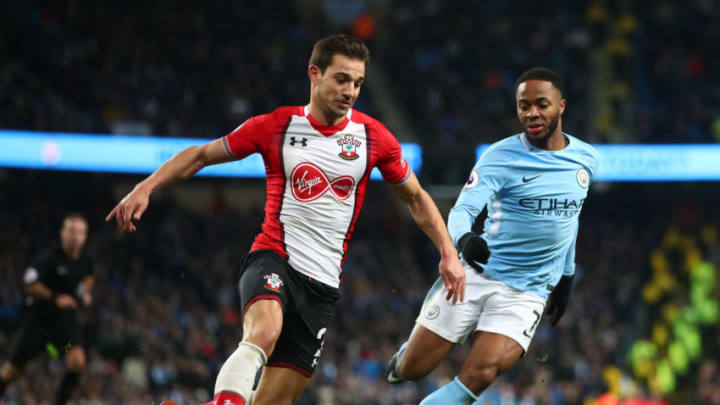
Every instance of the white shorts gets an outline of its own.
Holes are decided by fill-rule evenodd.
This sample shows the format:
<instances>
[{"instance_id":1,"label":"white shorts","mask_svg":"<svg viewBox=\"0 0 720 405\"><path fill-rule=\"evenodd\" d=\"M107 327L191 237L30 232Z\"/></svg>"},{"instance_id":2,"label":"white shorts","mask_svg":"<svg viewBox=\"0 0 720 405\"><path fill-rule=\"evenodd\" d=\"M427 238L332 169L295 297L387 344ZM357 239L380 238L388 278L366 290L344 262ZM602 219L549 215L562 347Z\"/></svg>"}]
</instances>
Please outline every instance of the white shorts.
<instances>
[{"instance_id":1,"label":"white shorts","mask_svg":"<svg viewBox=\"0 0 720 405\"><path fill-rule=\"evenodd\" d=\"M545 299L533 294L515 289L478 272L463 262L466 272L465 302L453 305L451 300L446 300L447 292L440 277L429 291L416 322L442 337L454 343L463 343L468 336L475 331L483 331L496 333L514 339L526 352L540 320L545 306Z\"/></svg>"}]
</instances>

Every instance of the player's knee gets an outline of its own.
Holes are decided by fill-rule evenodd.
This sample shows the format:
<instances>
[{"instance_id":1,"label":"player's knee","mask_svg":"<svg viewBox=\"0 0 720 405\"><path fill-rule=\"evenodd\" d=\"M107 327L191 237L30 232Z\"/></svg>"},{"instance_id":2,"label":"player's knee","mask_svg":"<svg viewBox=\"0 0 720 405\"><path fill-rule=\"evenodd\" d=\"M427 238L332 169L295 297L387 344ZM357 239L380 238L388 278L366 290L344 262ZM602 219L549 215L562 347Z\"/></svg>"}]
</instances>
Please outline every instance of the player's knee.
<instances>
[{"instance_id":1,"label":"player's knee","mask_svg":"<svg viewBox=\"0 0 720 405\"><path fill-rule=\"evenodd\" d=\"M272 351L280 335L281 328L272 323L262 323L250 329L243 339L243 340L254 344L264 350L268 354Z\"/></svg>"},{"instance_id":2,"label":"player's knee","mask_svg":"<svg viewBox=\"0 0 720 405\"><path fill-rule=\"evenodd\" d=\"M486 364L482 365L477 365L465 368L461 373L460 378L466 387L475 393L482 392L485 388L491 384L500 373L500 369L499 365L493 364Z\"/></svg>"},{"instance_id":3,"label":"player's knee","mask_svg":"<svg viewBox=\"0 0 720 405\"><path fill-rule=\"evenodd\" d=\"M86 360L84 352L82 349L76 349L67 354L66 360L66 365L69 370L75 372L81 372L85 370L86 366Z\"/></svg>"}]
</instances>

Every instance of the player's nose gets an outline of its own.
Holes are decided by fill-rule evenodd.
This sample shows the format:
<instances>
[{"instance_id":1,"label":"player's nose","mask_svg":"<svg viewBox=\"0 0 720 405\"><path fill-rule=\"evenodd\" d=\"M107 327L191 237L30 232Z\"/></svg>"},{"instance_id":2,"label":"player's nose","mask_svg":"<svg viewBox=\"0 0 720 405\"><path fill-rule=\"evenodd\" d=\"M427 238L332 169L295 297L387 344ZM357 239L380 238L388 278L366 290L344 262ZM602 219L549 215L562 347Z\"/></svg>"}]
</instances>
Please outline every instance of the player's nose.
<instances>
[{"instance_id":1,"label":"player's nose","mask_svg":"<svg viewBox=\"0 0 720 405\"><path fill-rule=\"evenodd\" d=\"M535 117L539 116L539 111L537 107L533 106L532 106L527 110L526 115L528 117Z\"/></svg>"}]
</instances>

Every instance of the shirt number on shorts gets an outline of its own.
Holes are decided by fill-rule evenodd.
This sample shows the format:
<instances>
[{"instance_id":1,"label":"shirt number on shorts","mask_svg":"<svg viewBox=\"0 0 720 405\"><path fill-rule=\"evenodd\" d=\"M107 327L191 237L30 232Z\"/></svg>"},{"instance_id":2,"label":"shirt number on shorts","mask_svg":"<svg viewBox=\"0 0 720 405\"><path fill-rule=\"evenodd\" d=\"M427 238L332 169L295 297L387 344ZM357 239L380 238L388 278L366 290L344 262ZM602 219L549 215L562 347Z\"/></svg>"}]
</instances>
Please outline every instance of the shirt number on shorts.
<instances>
[{"instance_id":1,"label":"shirt number on shorts","mask_svg":"<svg viewBox=\"0 0 720 405\"><path fill-rule=\"evenodd\" d=\"M541 317L540 313L534 310L533 313L536 317L536 319L533 323L531 327L523 332L523 333L526 337L531 338L533 333L535 329L538 324Z\"/></svg>"},{"instance_id":2,"label":"shirt number on shorts","mask_svg":"<svg viewBox=\"0 0 720 405\"><path fill-rule=\"evenodd\" d=\"M317 339L321 341L320 343L320 347L316 352L313 359L312 366L313 369L317 366L319 358L321 355L324 343L324 334L326 333L327 329L328 328L323 328L321 329L320 329L317 335Z\"/></svg>"}]
</instances>

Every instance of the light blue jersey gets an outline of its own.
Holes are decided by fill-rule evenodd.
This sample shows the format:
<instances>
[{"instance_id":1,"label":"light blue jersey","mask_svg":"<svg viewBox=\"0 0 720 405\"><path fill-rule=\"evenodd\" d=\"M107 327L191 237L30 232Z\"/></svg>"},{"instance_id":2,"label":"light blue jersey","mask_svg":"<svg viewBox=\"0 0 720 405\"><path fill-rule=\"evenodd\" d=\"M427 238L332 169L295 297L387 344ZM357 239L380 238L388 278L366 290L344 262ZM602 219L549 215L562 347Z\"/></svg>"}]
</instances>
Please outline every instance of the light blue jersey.
<instances>
[{"instance_id":1,"label":"light blue jersey","mask_svg":"<svg viewBox=\"0 0 720 405\"><path fill-rule=\"evenodd\" d=\"M592 146L564 133L569 142L563 150L551 151L535 148L522 133L492 144L479 159L449 216L448 229L454 243L463 235L471 230L474 220L487 204L488 214L482 236L487 242L491 253L487 264L483 266L487 275L514 288L546 298L562 276L575 274L575 246L579 224L578 220L589 186L598 166L598 153Z\"/></svg>"}]
</instances>

